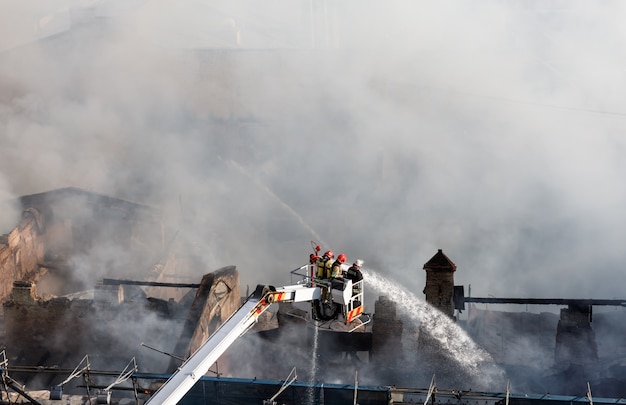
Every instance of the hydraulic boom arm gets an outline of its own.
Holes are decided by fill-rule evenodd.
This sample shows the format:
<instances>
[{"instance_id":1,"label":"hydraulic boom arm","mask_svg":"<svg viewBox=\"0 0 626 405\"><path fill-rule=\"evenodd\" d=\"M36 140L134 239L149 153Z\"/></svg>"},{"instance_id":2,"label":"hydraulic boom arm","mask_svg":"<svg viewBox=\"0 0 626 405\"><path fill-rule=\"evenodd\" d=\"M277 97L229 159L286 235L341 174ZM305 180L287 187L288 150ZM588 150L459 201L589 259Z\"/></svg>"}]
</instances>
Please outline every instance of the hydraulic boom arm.
<instances>
[{"instance_id":1,"label":"hydraulic boom arm","mask_svg":"<svg viewBox=\"0 0 626 405\"><path fill-rule=\"evenodd\" d=\"M277 290L272 287L259 285L255 291L240 308L229 318L221 326L207 341L182 364L179 368L148 400L145 404L168 405L175 405L211 367L236 339L245 333L257 320L260 315L267 310L272 303L282 301L289 301L296 302L309 301L320 298L321 293L319 287L309 287L299 285L284 287Z\"/></svg>"}]
</instances>

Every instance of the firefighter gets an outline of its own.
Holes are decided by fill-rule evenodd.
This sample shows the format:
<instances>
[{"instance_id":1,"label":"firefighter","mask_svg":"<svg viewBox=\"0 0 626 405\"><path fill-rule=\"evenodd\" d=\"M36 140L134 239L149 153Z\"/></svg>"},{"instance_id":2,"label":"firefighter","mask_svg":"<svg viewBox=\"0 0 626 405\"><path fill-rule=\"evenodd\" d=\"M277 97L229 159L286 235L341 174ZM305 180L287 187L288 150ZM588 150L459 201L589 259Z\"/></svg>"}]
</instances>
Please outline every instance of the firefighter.
<instances>
[{"instance_id":1,"label":"firefighter","mask_svg":"<svg viewBox=\"0 0 626 405\"><path fill-rule=\"evenodd\" d=\"M341 266L347 259L345 254L341 253L332 265L332 269L331 278L342 278L343 276L343 271L341 267Z\"/></svg>"},{"instance_id":2,"label":"firefighter","mask_svg":"<svg viewBox=\"0 0 626 405\"><path fill-rule=\"evenodd\" d=\"M349 267L347 271L346 278L352 280L354 284L355 283L362 280L363 278L362 271L361 273L361 268L364 262L360 259L358 259Z\"/></svg>"},{"instance_id":3,"label":"firefighter","mask_svg":"<svg viewBox=\"0 0 626 405\"><path fill-rule=\"evenodd\" d=\"M320 258L320 256L318 256L318 253L321 249L321 247L312 241L312 243L311 241L314 251L314 253L311 253L309 257L309 261L311 265L313 265L317 263L317 262Z\"/></svg>"},{"instance_id":4,"label":"firefighter","mask_svg":"<svg viewBox=\"0 0 626 405\"><path fill-rule=\"evenodd\" d=\"M357 259L348 269L346 274L346 278L352 281L353 284L352 291L353 296L359 294L361 291L361 285L356 285L354 284L364 279L361 270L361 268L364 262L360 259Z\"/></svg>"},{"instance_id":5,"label":"firefighter","mask_svg":"<svg viewBox=\"0 0 626 405\"><path fill-rule=\"evenodd\" d=\"M330 250L327 250L317 262L317 278L322 279L329 279L331 274L331 269L332 263L331 259L334 257L334 253Z\"/></svg>"}]
</instances>

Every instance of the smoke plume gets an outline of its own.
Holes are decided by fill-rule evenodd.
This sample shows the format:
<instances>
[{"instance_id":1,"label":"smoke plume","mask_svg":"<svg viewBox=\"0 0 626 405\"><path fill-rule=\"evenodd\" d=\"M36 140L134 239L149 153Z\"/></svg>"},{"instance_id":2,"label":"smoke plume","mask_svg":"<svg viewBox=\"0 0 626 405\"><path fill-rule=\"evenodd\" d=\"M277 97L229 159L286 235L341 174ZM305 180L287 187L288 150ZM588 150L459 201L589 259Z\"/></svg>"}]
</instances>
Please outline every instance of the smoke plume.
<instances>
[{"instance_id":1,"label":"smoke plume","mask_svg":"<svg viewBox=\"0 0 626 405\"><path fill-rule=\"evenodd\" d=\"M242 277L241 285L289 284L288 271L306 262L311 238L353 261L359 258L412 291L423 290L422 265L441 247L458 266L456 284L471 285L473 296L620 298L626 224L625 152L626 106L624 2L591 3L579 1L506 2L486 1L475 3L394 1L165 1L1 0L0 25L0 197L4 200L70 185L161 208L168 223L198 243L208 271L235 263ZM1 212L0 225L8 228L16 213Z\"/></svg>"}]
</instances>

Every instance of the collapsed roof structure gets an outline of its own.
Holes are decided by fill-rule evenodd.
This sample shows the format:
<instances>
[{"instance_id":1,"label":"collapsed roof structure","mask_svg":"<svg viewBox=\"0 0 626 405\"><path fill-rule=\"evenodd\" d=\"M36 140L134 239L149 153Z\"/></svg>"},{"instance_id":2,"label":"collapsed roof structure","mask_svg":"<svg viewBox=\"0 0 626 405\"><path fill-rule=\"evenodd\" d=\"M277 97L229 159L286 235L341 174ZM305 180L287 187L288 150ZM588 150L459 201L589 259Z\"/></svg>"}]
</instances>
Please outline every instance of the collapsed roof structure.
<instances>
[{"instance_id":1,"label":"collapsed roof structure","mask_svg":"<svg viewBox=\"0 0 626 405\"><path fill-rule=\"evenodd\" d=\"M74 188L66 188L22 197L18 201L23 210L22 221L8 234L3 236L0 248L0 298L3 303L4 344L11 365L70 367L88 353L94 366L101 358L100 367L121 367L132 357L137 356L138 345L145 341L155 346L176 344L162 349L185 356L194 351L220 323L240 305L238 272L233 265L208 273L197 259L184 252L161 223L158 211L150 207ZM144 367L163 372L176 367L167 356L147 351L141 358ZM148 287L144 290L136 285L120 283L103 284L104 277L150 281L169 288ZM182 288L180 281L201 278L196 288Z\"/></svg>"}]
</instances>

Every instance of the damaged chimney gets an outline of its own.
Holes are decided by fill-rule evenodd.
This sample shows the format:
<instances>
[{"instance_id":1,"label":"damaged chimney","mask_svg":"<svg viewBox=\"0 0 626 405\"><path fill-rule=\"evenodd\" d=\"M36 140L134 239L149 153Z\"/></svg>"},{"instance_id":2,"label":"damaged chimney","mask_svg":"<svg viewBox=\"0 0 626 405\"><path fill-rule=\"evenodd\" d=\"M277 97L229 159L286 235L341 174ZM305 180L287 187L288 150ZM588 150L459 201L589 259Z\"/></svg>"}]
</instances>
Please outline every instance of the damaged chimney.
<instances>
[{"instance_id":1,"label":"damaged chimney","mask_svg":"<svg viewBox=\"0 0 626 405\"><path fill-rule=\"evenodd\" d=\"M426 272L426 285L423 292L426 296L426 302L438 309L445 314L452 318L454 317L454 303L453 299L454 293L454 273L456 270L456 265L443 253L442 249L438 249L438 251L428 262L424 264L423 268Z\"/></svg>"},{"instance_id":2,"label":"damaged chimney","mask_svg":"<svg viewBox=\"0 0 626 405\"><path fill-rule=\"evenodd\" d=\"M589 305L571 305L560 310L560 317L557 328L555 352L555 368L564 370L573 367L582 367L588 372L598 371L598 351L595 337L595 333L591 326L591 321L592 307Z\"/></svg>"},{"instance_id":3,"label":"damaged chimney","mask_svg":"<svg viewBox=\"0 0 626 405\"><path fill-rule=\"evenodd\" d=\"M385 296L380 296L375 305L374 322L372 328L372 347L371 352L372 358L375 358L377 362L382 362L389 361L391 365L398 356L398 348L402 348L402 342L403 326L402 321L396 318L396 303Z\"/></svg>"},{"instance_id":4,"label":"damaged chimney","mask_svg":"<svg viewBox=\"0 0 626 405\"><path fill-rule=\"evenodd\" d=\"M12 298L15 303L24 304L34 303L37 299L36 292L36 288L34 283L25 281L16 281L13 283Z\"/></svg>"}]
</instances>

